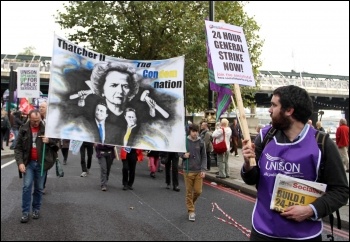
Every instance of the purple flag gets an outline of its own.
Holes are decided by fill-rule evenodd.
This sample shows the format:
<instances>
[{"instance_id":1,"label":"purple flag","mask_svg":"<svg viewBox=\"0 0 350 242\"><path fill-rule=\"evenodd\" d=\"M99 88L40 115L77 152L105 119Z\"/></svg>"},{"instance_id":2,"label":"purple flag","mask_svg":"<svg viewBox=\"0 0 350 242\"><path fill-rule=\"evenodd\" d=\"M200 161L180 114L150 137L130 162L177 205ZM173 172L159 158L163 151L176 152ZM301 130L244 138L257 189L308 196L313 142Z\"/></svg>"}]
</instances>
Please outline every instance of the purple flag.
<instances>
[{"instance_id":1,"label":"purple flag","mask_svg":"<svg viewBox=\"0 0 350 242\"><path fill-rule=\"evenodd\" d=\"M215 77L212 62L211 55L208 43L207 34L206 35L206 40L207 60L208 65L209 79L210 89L218 93L216 107L217 112L216 113L216 121L218 121L221 116L228 108L231 103L232 102L231 97L233 94L231 89L230 88L229 84L219 84L215 82ZM206 29L205 32L206 34Z\"/></svg>"}]
</instances>

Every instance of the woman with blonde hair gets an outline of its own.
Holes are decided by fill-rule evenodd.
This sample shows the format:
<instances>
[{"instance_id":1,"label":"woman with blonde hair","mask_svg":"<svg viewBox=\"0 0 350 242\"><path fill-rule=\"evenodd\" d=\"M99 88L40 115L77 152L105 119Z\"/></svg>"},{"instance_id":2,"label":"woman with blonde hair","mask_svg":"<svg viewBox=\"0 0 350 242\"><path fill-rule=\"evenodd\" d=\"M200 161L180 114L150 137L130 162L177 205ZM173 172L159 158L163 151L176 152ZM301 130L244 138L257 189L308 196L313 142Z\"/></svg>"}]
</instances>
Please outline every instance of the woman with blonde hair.
<instances>
[{"instance_id":1,"label":"woman with blonde hair","mask_svg":"<svg viewBox=\"0 0 350 242\"><path fill-rule=\"evenodd\" d=\"M229 126L229 121L225 118L223 118L220 123L220 128L217 129L213 132L212 137L215 138L215 143L219 143L225 139L225 141L227 149L224 153L218 154L217 155L217 161L219 169L219 174L215 177L217 178L226 179L224 178L229 178L230 173L229 168L229 164L228 164L230 145L230 139L232 132L231 128Z\"/></svg>"}]
</instances>

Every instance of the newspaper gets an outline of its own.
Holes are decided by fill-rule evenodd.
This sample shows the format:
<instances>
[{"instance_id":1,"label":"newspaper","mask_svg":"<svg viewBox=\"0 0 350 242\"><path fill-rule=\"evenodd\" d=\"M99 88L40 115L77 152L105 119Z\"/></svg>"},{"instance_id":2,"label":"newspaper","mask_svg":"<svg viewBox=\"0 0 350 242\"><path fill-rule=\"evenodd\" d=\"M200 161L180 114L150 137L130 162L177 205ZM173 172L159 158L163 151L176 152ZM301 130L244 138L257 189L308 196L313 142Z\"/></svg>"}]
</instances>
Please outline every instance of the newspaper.
<instances>
[{"instance_id":1,"label":"newspaper","mask_svg":"<svg viewBox=\"0 0 350 242\"><path fill-rule=\"evenodd\" d=\"M311 203L324 194L326 190L327 184L319 183L301 179L288 176L281 174L277 174L275 182L273 192L270 205L270 210L275 210L279 212L283 212L285 208L294 205L306 205Z\"/></svg>"}]
</instances>

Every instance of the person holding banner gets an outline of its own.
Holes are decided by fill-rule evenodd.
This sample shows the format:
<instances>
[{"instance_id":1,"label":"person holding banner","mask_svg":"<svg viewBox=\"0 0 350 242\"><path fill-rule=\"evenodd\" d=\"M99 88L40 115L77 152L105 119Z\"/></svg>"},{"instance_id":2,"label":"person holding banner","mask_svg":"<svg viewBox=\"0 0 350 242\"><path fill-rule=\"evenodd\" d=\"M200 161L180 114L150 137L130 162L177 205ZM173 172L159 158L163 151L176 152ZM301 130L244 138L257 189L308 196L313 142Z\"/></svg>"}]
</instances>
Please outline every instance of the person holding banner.
<instances>
[{"instance_id":1,"label":"person holding banner","mask_svg":"<svg viewBox=\"0 0 350 242\"><path fill-rule=\"evenodd\" d=\"M98 158L98 162L100 166L100 174L101 190L103 191L107 191L107 183L108 183L111 166L115 157L114 146L108 145L98 144L94 144L96 153L96 157Z\"/></svg>"},{"instance_id":2,"label":"person holding banner","mask_svg":"<svg viewBox=\"0 0 350 242\"><path fill-rule=\"evenodd\" d=\"M167 184L166 189L170 189L170 184L172 183L174 191L178 192L180 191L179 184L178 171L179 161L179 157L178 152L165 152L163 151L159 153L160 159L165 159L165 183Z\"/></svg>"},{"instance_id":3,"label":"person holding banner","mask_svg":"<svg viewBox=\"0 0 350 242\"><path fill-rule=\"evenodd\" d=\"M63 164L65 165L67 164L68 154L70 144L70 140L68 139L61 139L59 143L59 146L61 150L63 157L64 161L63 159Z\"/></svg>"},{"instance_id":4,"label":"person holding banner","mask_svg":"<svg viewBox=\"0 0 350 242\"><path fill-rule=\"evenodd\" d=\"M93 151L93 143L87 142L83 142L80 148L81 162L81 164L82 172L80 176L82 177L86 177L89 173L89 171L91 167ZM86 152L87 154L87 164L86 161Z\"/></svg>"},{"instance_id":5,"label":"person holding banner","mask_svg":"<svg viewBox=\"0 0 350 242\"><path fill-rule=\"evenodd\" d=\"M160 161L160 152L158 151L149 150L147 153L147 156L149 160L149 163L150 177L155 178L156 178L155 173L157 169L158 165L158 164Z\"/></svg>"},{"instance_id":6,"label":"person holding banner","mask_svg":"<svg viewBox=\"0 0 350 242\"><path fill-rule=\"evenodd\" d=\"M143 158L142 150L138 149L134 149L127 147L122 147L120 153L120 158L122 161L123 165L122 172L122 176L123 190L133 190L133 184L135 179L135 175L136 167L137 162L142 162Z\"/></svg>"},{"instance_id":7,"label":"person holding banner","mask_svg":"<svg viewBox=\"0 0 350 242\"><path fill-rule=\"evenodd\" d=\"M58 148L56 144L56 140L45 137L45 126L41 121L41 117L38 110L31 110L29 113L29 122L26 123L20 128L14 153L15 153L15 159L17 163L19 171L23 174L22 206L22 212L21 223L27 223L29 219L30 206L32 205L32 219L38 219L40 215L40 211L44 186L44 179L48 169L52 167L56 161ZM34 191L32 196L32 192L33 182L34 184Z\"/></svg>"},{"instance_id":8,"label":"person holding banner","mask_svg":"<svg viewBox=\"0 0 350 242\"><path fill-rule=\"evenodd\" d=\"M316 136L317 130L306 123L313 112L313 101L305 89L292 85L279 87L273 91L269 112L272 120L272 126L276 131L269 141L264 145L264 137L269 134L271 125L264 127L260 132L252 145L248 145L248 139L244 140L242 150L244 162L241 172L241 176L245 183L257 186L257 197L255 206L252 216L252 229L250 241L273 240L295 240L322 241L323 224L321 218L327 216L346 204L349 196L349 188L347 179L340 155L335 144L329 137L325 136L324 145L324 151L320 150ZM285 201L284 211L280 213L270 209L271 200L277 173L313 182L317 181L328 185L325 194L309 204L304 203L302 199L292 202ZM250 166L250 158L256 158L256 166Z\"/></svg>"}]
</instances>

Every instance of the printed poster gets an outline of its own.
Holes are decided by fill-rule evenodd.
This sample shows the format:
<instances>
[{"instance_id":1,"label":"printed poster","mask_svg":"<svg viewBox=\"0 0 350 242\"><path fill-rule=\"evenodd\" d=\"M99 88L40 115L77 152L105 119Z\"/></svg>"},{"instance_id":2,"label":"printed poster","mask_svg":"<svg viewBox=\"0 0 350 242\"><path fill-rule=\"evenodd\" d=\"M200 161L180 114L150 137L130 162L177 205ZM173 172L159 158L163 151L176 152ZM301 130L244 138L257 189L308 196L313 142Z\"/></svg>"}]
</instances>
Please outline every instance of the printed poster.
<instances>
[{"instance_id":1,"label":"printed poster","mask_svg":"<svg viewBox=\"0 0 350 242\"><path fill-rule=\"evenodd\" d=\"M40 96L40 73L39 68L35 67L18 67L17 70L17 97L20 98L39 98Z\"/></svg>"},{"instance_id":2,"label":"printed poster","mask_svg":"<svg viewBox=\"0 0 350 242\"><path fill-rule=\"evenodd\" d=\"M161 60L127 60L104 55L90 50L75 44L55 34L51 70L51 76L48 97L48 104L46 128L46 136L56 138L107 144L141 149L178 152L186 152L185 144L184 71L184 56Z\"/></svg>"},{"instance_id":3,"label":"printed poster","mask_svg":"<svg viewBox=\"0 0 350 242\"><path fill-rule=\"evenodd\" d=\"M205 20L207 35L207 39L213 66L215 82L221 84L232 84L236 83L242 85L251 86L255 86L255 82L247 44L245 36L242 27L232 25L221 22L216 22Z\"/></svg>"}]
</instances>

